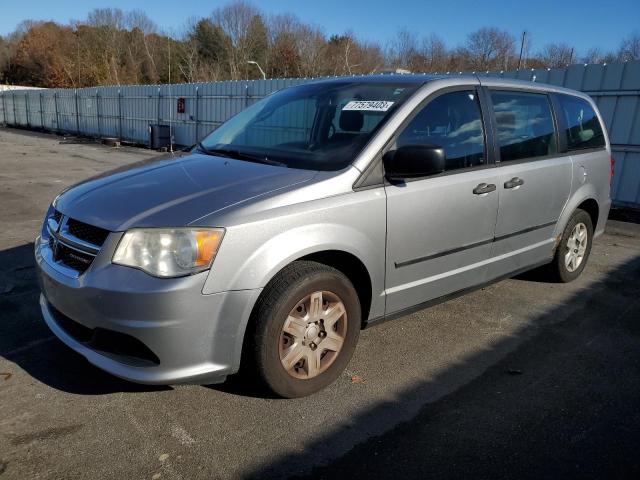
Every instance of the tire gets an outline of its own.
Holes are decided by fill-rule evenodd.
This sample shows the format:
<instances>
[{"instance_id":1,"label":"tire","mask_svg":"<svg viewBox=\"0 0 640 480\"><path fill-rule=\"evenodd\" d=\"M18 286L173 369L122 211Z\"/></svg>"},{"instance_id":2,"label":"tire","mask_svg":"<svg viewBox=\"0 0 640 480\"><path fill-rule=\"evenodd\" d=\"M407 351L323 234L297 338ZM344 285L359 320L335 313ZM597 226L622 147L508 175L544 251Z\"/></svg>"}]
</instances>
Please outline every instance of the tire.
<instances>
[{"instance_id":1,"label":"tire","mask_svg":"<svg viewBox=\"0 0 640 480\"><path fill-rule=\"evenodd\" d=\"M593 238L593 224L590 216L585 210L577 209L570 218L563 232L562 237L556 251L553 259L548 268L548 272L551 279L558 282L567 283L572 281L579 277L586 265L590 254ZM583 231L586 236L585 240L578 245L575 242L575 235L577 231ZM574 256L574 261L567 264L567 256L571 251Z\"/></svg>"},{"instance_id":2,"label":"tire","mask_svg":"<svg viewBox=\"0 0 640 480\"><path fill-rule=\"evenodd\" d=\"M334 382L346 367L355 349L361 325L361 308L356 290L348 278L336 269L316 262L306 261L296 261L286 267L270 282L262 293L252 313L252 327L248 334L248 367L255 371L259 380L276 395L287 398L303 397L319 391Z\"/></svg>"}]
</instances>

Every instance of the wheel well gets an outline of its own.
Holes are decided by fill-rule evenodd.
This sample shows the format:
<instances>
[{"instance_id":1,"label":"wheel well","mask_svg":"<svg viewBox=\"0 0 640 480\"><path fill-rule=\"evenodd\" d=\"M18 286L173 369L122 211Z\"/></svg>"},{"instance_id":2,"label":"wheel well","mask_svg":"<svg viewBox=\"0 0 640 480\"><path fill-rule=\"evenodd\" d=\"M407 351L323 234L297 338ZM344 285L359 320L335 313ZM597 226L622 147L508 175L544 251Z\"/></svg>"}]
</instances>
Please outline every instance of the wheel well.
<instances>
[{"instance_id":1,"label":"wheel well","mask_svg":"<svg viewBox=\"0 0 640 480\"><path fill-rule=\"evenodd\" d=\"M313 253L297 260L304 260L315 261L334 268L342 272L351 282L354 286L358 294L361 303L362 323L363 325L368 318L371 306L372 292L372 282L368 271L364 264L355 256L349 253L338 250L331 250Z\"/></svg>"},{"instance_id":2,"label":"wheel well","mask_svg":"<svg viewBox=\"0 0 640 480\"><path fill-rule=\"evenodd\" d=\"M297 261L301 260L314 261L334 268L340 271L351 281L355 288L361 303L361 313L362 315L361 324L363 327L368 318L371 306L372 292L372 282L368 271L364 264L355 256L349 253L338 250L328 250L310 254L292 261ZM242 350L241 365L246 365L252 353L246 347L248 339L252 338L256 323L254 320L254 315L258 304L264 293L263 291L253 307L249 321L244 336ZM276 274L269 282L278 275Z\"/></svg>"},{"instance_id":3,"label":"wheel well","mask_svg":"<svg viewBox=\"0 0 640 480\"><path fill-rule=\"evenodd\" d=\"M591 218L594 231L595 231L599 215L599 207L597 202L593 199L587 199L580 204L577 208L583 210L587 212Z\"/></svg>"}]
</instances>

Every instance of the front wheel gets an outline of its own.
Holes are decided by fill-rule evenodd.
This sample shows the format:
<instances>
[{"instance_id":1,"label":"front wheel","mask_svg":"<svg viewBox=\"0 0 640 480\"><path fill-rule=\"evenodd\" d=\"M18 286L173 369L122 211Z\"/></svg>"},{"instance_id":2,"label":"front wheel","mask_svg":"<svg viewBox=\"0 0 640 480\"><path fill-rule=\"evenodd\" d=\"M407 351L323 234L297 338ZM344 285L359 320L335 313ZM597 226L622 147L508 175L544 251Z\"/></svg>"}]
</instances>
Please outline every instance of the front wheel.
<instances>
[{"instance_id":1,"label":"front wheel","mask_svg":"<svg viewBox=\"0 0 640 480\"><path fill-rule=\"evenodd\" d=\"M361 323L361 310L356 290L346 276L337 270L319 263L307 261L297 261L288 266L273 279L265 289L253 313L254 331L251 340L252 359L259 376L269 389L280 396L290 398L309 395L331 384L346 367L356 346Z\"/></svg>"},{"instance_id":2,"label":"front wheel","mask_svg":"<svg viewBox=\"0 0 640 480\"><path fill-rule=\"evenodd\" d=\"M573 214L566 226L552 262L549 267L553 279L564 283L572 281L578 277L584 269L590 254L593 236L593 226L590 215L581 209L577 209Z\"/></svg>"}]
</instances>

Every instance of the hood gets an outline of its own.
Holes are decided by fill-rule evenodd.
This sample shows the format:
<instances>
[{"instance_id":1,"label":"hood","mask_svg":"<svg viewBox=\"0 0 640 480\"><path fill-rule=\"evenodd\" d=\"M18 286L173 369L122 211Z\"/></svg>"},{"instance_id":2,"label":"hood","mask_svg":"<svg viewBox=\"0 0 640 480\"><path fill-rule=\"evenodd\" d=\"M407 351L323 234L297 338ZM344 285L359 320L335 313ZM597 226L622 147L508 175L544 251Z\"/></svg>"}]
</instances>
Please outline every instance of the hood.
<instances>
[{"instance_id":1,"label":"hood","mask_svg":"<svg viewBox=\"0 0 640 480\"><path fill-rule=\"evenodd\" d=\"M188 225L207 215L250 199L312 179L317 172L297 169L292 169L194 153L183 156L165 156L130 165L87 180L64 191L55 199L55 207L64 214L83 222L113 231L121 231L135 227L176 227Z\"/></svg>"}]
</instances>

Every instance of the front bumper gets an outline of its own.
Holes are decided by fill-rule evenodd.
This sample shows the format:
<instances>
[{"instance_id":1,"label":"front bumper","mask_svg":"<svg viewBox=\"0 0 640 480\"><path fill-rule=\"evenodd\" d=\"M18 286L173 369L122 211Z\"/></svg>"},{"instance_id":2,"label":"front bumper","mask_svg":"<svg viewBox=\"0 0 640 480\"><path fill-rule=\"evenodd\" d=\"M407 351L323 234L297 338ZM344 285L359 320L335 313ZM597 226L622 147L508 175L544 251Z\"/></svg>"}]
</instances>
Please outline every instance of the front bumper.
<instances>
[{"instance_id":1,"label":"front bumper","mask_svg":"<svg viewBox=\"0 0 640 480\"><path fill-rule=\"evenodd\" d=\"M35 253L42 293L40 303L44 320L57 337L96 366L118 377L139 383L156 384L195 383L199 384L216 383L238 370L244 333L252 307L261 289L225 292L207 295L201 293L208 272L182 278L158 279L138 270L111 264L98 258L85 273L74 278L63 273L46 258L47 243L36 240ZM155 362L119 354L117 346L96 346L74 328L67 328L69 323L74 324L83 332L109 332L106 336L117 343L122 338L131 337L153 353Z\"/></svg>"}]
</instances>

